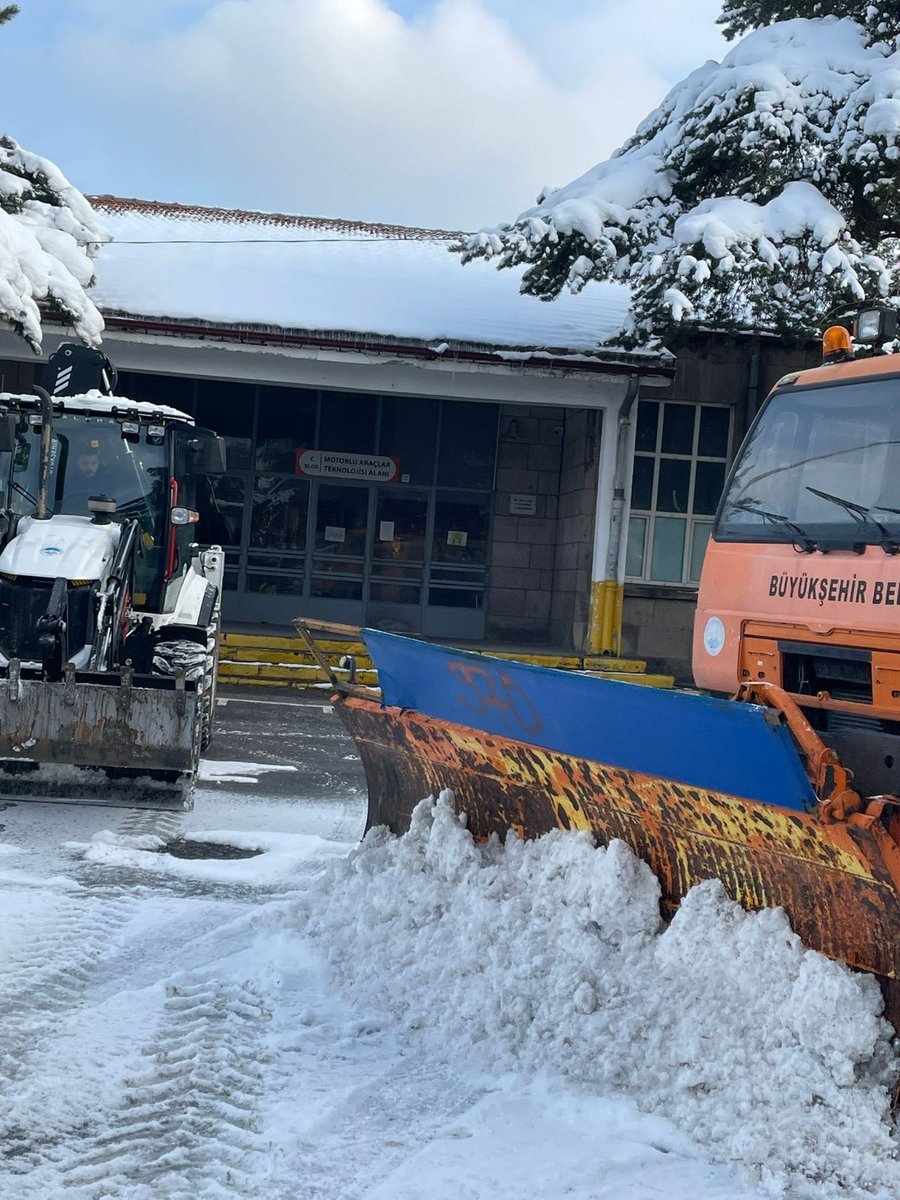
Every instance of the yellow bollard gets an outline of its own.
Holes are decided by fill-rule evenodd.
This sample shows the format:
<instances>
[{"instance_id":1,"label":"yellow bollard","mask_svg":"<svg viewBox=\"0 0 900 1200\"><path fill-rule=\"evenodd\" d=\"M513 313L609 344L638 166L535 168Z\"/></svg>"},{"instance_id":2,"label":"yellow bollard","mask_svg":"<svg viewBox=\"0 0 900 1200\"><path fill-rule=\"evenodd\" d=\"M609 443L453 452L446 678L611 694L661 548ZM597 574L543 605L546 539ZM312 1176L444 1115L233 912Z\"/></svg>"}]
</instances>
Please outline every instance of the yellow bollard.
<instances>
[{"instance_id":1,"label":"yellow bollard","mask_svg":"<svg viewBox=\"0 0 900 1200\"><path fill-rule=\"evenodd\" d=\"M592 581L588 630L586 642L586 651L591 654L605 654L618 655L620 646L623 591L623 586L615 580Z\"/></svg>"}]
</instances>

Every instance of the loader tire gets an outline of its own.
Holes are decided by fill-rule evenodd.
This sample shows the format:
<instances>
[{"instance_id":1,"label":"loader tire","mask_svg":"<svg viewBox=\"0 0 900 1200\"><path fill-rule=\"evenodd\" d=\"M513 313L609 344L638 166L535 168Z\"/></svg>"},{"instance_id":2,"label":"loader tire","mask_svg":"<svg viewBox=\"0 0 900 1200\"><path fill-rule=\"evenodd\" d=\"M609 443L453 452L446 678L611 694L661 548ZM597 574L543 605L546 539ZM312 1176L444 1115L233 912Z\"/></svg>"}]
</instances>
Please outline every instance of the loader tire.
<instances>
[{"instance_id":1,"label":"loader tire","mask_svg":"<svg viewBox=\"0 0 900 1200\"><path fill-rule=\"evenodd\" d=\"M207 649L199 643L186 640L172 640L157 643L153 650L153 671L157 674L174 676L179 668L184 670L187 680L200 680L206 669Z\"/></svg>"},{"instance_id":2,"label":"loader tire","mask_svg":"<svg viewBox=\"0 0 900 1200\"><path fill-rule=\"evenodd\" d=\"M200 732L199 736L200 752L205 753L211 742L215 721L217 686L218 660L218 642L216 638L213 651L207 651L206 666L203 683L203 693L199 710Z\"/></svg>"}]
</instances>

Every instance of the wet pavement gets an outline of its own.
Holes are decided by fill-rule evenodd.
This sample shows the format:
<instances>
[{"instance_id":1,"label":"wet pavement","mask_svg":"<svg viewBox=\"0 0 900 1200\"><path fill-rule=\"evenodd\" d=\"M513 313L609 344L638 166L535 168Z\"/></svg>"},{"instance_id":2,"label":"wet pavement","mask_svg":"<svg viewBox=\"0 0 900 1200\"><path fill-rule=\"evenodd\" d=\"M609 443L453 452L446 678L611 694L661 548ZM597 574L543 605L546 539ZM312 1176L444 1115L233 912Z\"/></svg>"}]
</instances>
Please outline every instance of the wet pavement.
<instances>
[{"instance_id":1,"label":"wet pavement","mask_svg":"<svg viewBox=\"0 0 900 1200\"><path fill-rule=\"evenodd\" d=\"M240 762L293 767L294 771L260 772L252 789L259 798L292 800L299 796L317 801L352 795L365 795L365 780L360 759L331 704L329 689L293 690L264 687L219 688L216 718L212 742L204 758L208 762ZM198 791L198 803L205 789L225 787L233 791L239 786L232 782L214 783L206 771Z\"/></svg>"}]
</instances>

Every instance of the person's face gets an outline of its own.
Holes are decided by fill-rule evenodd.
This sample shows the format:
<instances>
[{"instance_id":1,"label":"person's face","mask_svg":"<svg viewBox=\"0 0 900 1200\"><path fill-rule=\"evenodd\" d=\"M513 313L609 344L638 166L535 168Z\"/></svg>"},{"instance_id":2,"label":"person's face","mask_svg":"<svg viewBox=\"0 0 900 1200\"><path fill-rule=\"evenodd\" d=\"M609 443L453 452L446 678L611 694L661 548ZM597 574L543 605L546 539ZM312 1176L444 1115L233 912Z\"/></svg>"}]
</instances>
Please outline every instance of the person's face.
<instances>
[{"instance_id":1,"label":"person's face","mask_svg":"<svg viewBox=\"0 0 900 1200\"><path fill-rule=\"evenodd\" d=\"M95 452L87 452L79 454L77 462L79 470L87 477L93 477L96 473L99 467L99 455Z\"/></svg>"}]
</instances>

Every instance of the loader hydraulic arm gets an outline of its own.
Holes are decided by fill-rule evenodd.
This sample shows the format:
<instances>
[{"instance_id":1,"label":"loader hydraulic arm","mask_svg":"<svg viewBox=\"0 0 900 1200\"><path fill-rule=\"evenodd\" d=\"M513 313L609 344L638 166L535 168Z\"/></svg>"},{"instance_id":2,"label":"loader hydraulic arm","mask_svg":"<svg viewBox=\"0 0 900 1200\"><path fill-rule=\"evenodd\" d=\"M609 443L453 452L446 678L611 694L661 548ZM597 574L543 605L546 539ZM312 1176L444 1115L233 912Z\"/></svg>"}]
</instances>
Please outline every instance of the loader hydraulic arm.
<instances>
[{"instance_id":1,"label":"loader hydraulic arm","mask_svg":"<svg viewBox=\"0 0 900 1200\"><path fill-rule=\"evenodd\" d=\"M42 659L42 674L45 681L56 682L62 678L64 666L68 659L68 600L67 582L66 578L57 578L53 584L47 609L37 622L37 630Z\"/></svg>"},{"instance_id":2,"label":"loader hydraulic arm","mask_svg":"<svg viewBox=\"0 0 900 1200\"><path fill-rule=\"evenodd\" d=\"M87 668L94 671L110 671L120 665L118 661L120 648L126 635L127 614L133 592L133 587L136 557L140 550L140 527L137 519L123 523L118 547L105 585L99 596L95 633Z\"/></svg>"}]
</instances>

